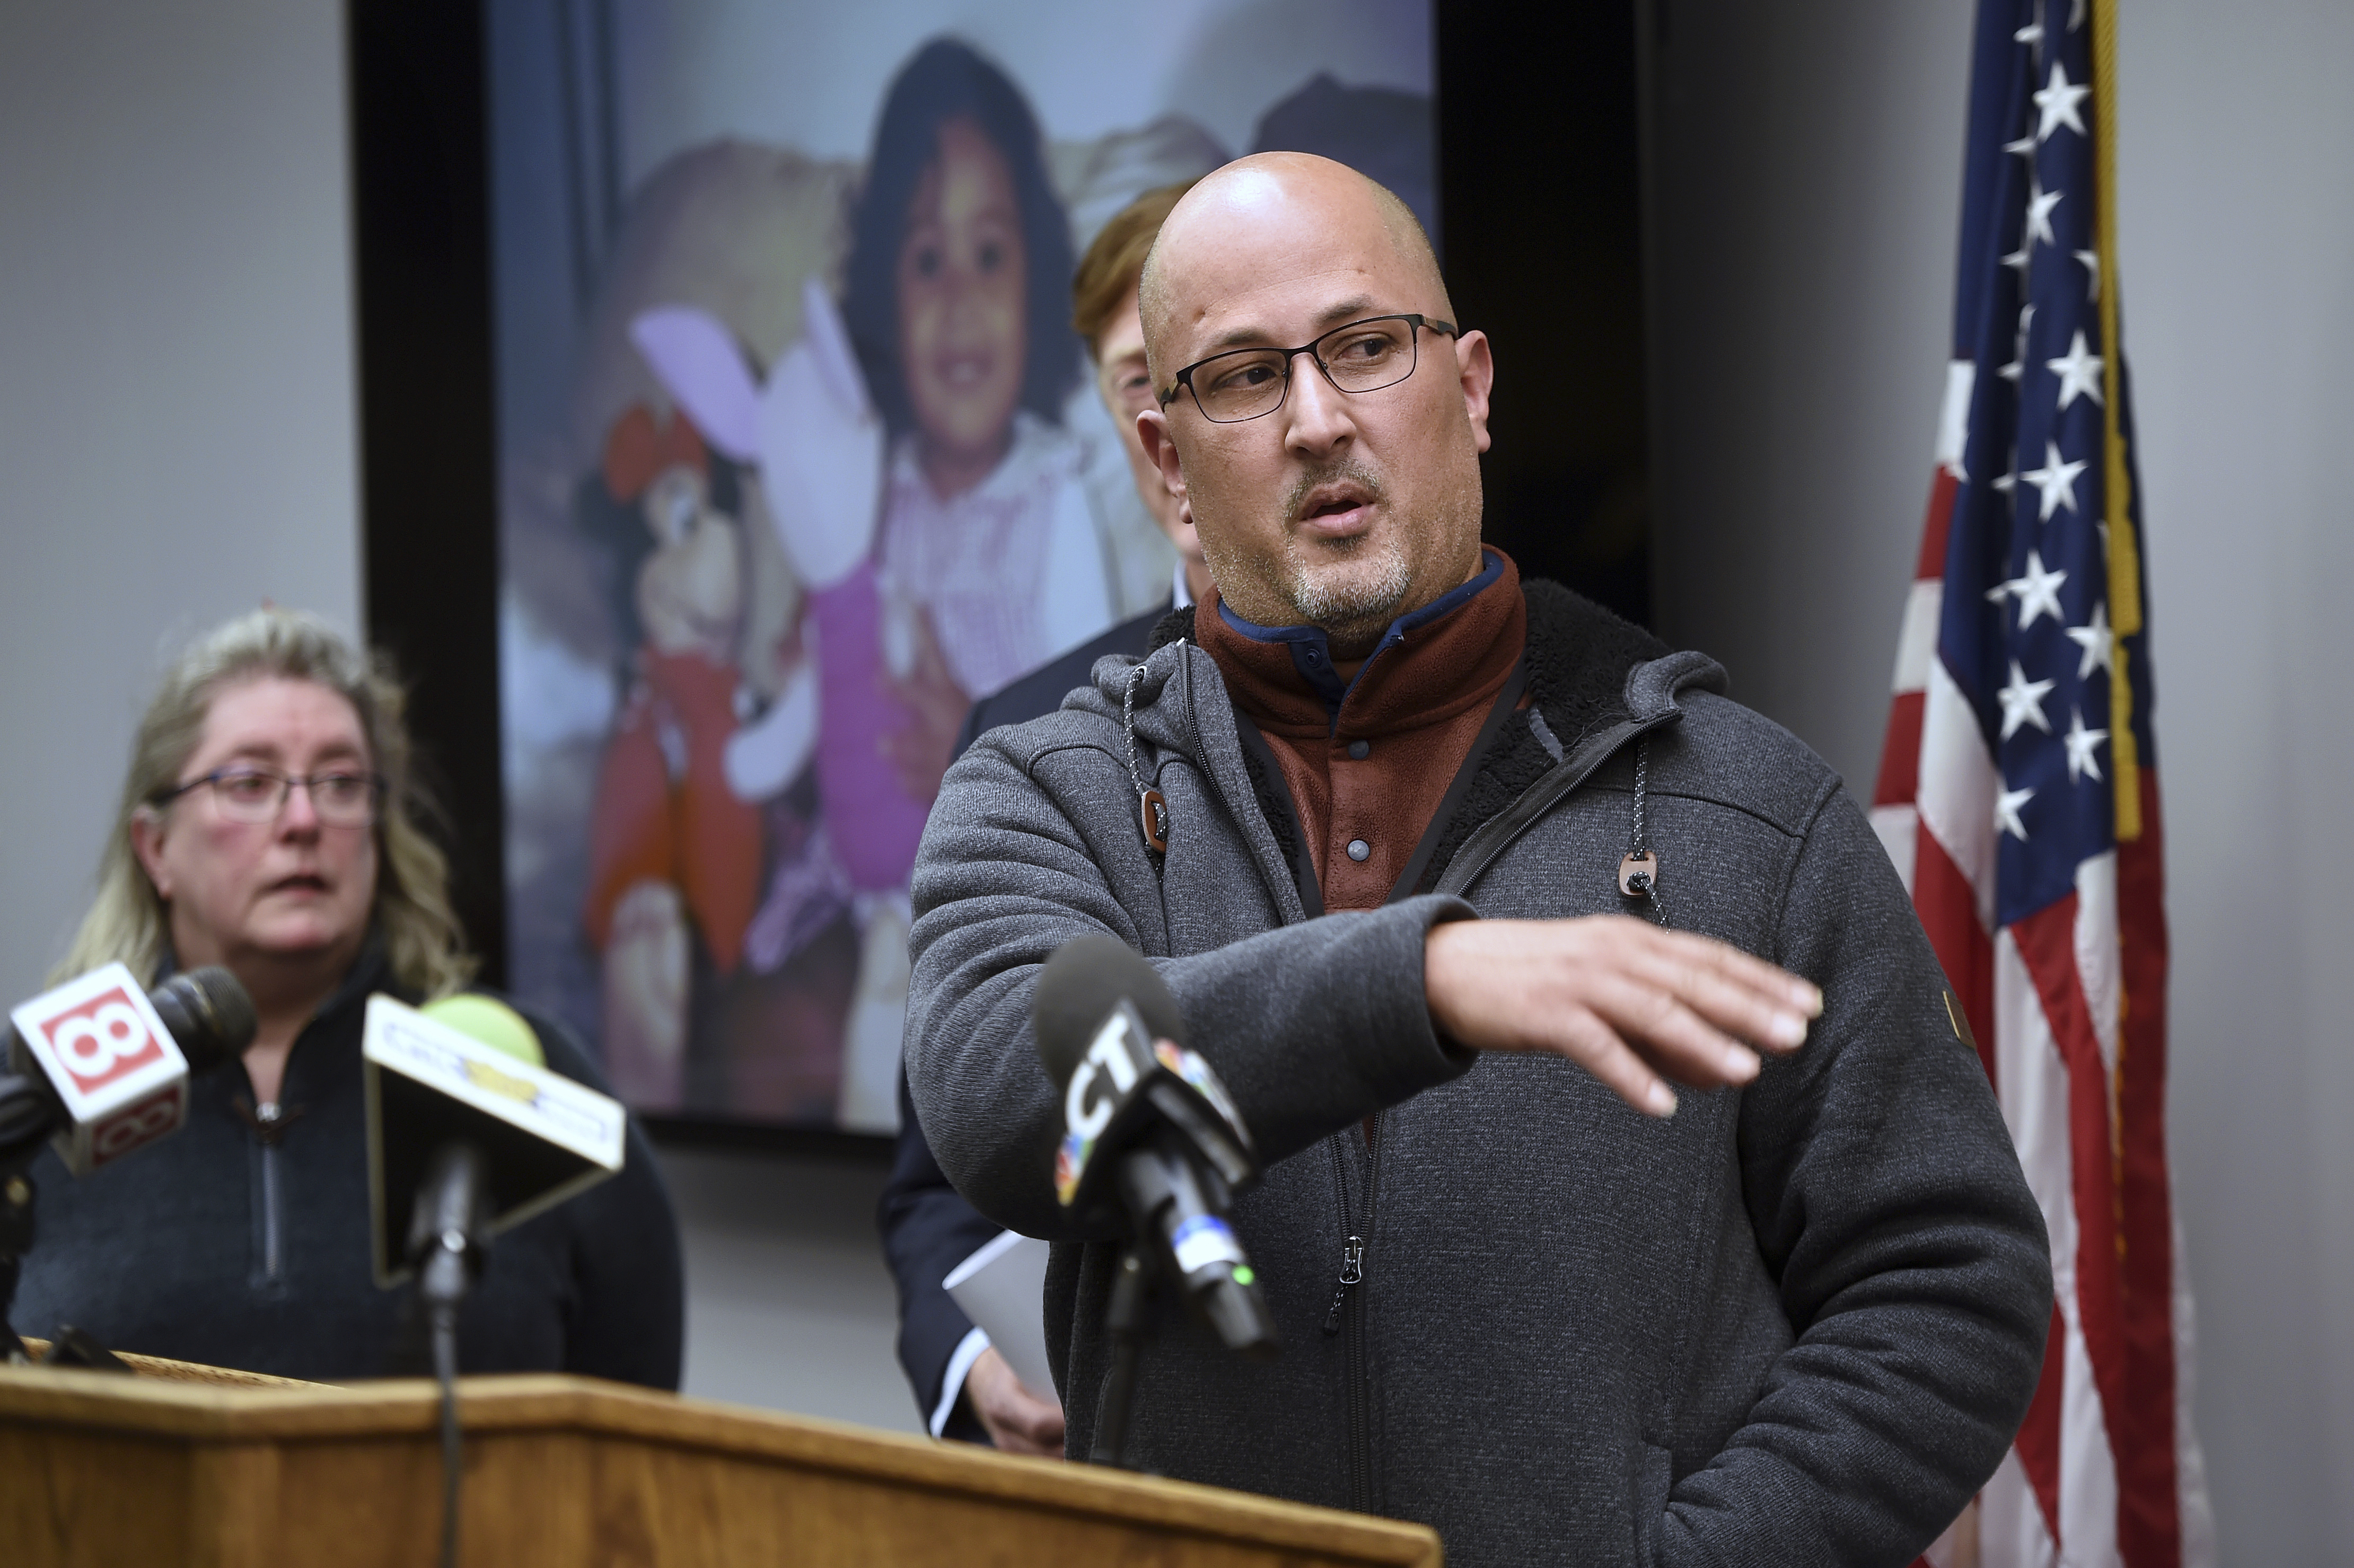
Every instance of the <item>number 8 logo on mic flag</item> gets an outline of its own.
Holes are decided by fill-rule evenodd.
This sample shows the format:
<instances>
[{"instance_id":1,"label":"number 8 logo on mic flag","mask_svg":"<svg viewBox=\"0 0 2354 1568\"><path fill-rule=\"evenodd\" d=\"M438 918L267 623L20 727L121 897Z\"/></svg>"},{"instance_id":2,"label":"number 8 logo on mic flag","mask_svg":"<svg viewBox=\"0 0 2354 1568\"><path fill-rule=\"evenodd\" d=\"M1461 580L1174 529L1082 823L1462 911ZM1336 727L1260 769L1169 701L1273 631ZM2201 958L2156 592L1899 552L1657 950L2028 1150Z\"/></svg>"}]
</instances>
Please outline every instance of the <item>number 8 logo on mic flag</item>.
<instances>
[{"instance_id":1,"label":"number 8 logo on mic flag","mask_svg":"<svg viewBox=\"0 0 2354 1568\"><path fill-rule=\"evenodd\" d=\"M77 1176L173 1131L185 1120L187 1105L187 1060L157 1016L142 986L125 966L115 962L79 977L11 1010L21 1051L55 1090L69 1123L55 1139L58 1152Z\"/></svg>"},{"instance_id":2,"label":"number 8 logo on mic flag","mask_svg":"<svg viewBox=\"0 0 2354 1568\"><path fill-rule=\"evenodd\" d=\"M48 1021L48 1036L62 1065L84 1092L94 1091L162 1056L163 1050L123 990L118 986Z\"/></svg>"}]
</instances>

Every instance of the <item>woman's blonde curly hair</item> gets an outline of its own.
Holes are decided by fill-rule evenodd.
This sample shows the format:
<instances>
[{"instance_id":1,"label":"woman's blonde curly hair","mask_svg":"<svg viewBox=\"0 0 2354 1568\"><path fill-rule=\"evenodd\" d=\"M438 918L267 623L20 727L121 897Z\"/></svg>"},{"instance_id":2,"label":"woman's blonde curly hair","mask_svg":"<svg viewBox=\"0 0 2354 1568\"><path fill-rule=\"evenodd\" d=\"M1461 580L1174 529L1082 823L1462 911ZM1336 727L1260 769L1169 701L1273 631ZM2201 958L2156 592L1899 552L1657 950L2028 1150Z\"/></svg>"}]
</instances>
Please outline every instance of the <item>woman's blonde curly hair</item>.
<instances>
[{"instance_id":1,"label":"woman's blonde curly hair","mask_svg":"<svg viewBox=\"0 0 2354 1568\"><path fill-rule=\"evenodd\" d=\"M387 783L376 829L378 861L372 919L397 981L404 990L431 999L464 986L475 969L450 898L448 860L420 824L439 814L413 775L410 740L403 722L406 695L385 658L365 654L315 615L269 606L231 620L196 641L171 668L140 723L129 771L101 866L97 894L56 977L63 978L119 959L145 985L153 983L168 948L168 913L131 845L131 823L173 788L201 739L212 700L222 690L249 680L277 677L312 682L344 696L358 716L375 768Z\"/></svg>"}]
</instances>

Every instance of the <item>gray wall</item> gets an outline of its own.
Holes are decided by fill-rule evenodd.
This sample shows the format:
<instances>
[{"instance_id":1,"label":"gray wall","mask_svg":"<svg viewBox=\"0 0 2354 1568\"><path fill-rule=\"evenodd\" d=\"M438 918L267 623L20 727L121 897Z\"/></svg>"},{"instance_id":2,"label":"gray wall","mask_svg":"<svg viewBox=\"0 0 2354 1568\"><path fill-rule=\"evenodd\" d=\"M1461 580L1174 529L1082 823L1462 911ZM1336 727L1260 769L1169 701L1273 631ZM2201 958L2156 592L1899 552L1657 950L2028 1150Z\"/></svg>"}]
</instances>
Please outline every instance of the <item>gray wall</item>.
<instances>
[{"instance_id":1,"label":"gray wall","mask_svg":"<svg viewBox=\"0 0 2354 1568\"><path fill-rule=\"evenodd\" d=\"M126 761L130 734L164 655L196 630L270 598L355 628L358 611L353 369L340 34L335 7L315 4L173 4L167 0L0 6L0 726L18 740L0 779L0 993L16 1000L34 991L79 917Z\"/></svg>"},{"instance_id":2,"label":"gray wall","mask_svg":"<svg viewBox=\"0 0 2354 1568\"><path fill-rule=\"evenodd\" d=\"M2354 7L2286 0L2225 7L2188 0L2137 0L2121 6L2118 179L2126 330L2138 408L2174 943L2172 1116L2175 1186L2199 1312L2199 1415L2226 1561L2253 1563L2341 1562L2354 1529L2354 1054L2347 1050L2354 1002L2354 832L2339 794L2354 761L2347 700L2331 693L2354 567L2340 431L2354 329ZM1659 524L1655 584L1662 630L1724 659L1740 696L1789 725L1868 794L1877 762L1897 621L1919 539L1948 338L1970 33L1970 0L1892 6L1877 0L1660 0L1671 9L1653 91L1653 335Z\"/></svg>"}]
</instances>

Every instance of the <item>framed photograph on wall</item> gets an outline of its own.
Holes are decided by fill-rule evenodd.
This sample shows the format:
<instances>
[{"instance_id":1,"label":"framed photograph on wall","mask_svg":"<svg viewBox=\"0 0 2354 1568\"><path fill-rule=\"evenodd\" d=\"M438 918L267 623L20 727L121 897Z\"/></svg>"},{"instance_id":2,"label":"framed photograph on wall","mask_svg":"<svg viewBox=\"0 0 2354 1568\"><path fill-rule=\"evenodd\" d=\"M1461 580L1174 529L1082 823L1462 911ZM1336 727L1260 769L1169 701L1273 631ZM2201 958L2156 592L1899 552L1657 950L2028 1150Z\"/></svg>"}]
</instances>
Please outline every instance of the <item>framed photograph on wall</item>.
<instances>
[{"instance_id":1,"label":"framed photograph on wall","mask_svg":"<svg viewBox=\"0 0 2354 1568\"><path fill-rule=\"evenodd\" d=\"M593 1041L619 1093L656 1116L882 1135L896 1128L911 868L921 827L970 703L1169 596L1175 556L1149 516L1070 319L1072 270L1097 228L1133 198L1259 149L1313 150L1367 169L1437 225L1427 0L1172 0L1148 27L1099 5L742 6L701 0L489 5L485 13L499 516L498 630L508 989Z\"/></svg>"}]
</instances>

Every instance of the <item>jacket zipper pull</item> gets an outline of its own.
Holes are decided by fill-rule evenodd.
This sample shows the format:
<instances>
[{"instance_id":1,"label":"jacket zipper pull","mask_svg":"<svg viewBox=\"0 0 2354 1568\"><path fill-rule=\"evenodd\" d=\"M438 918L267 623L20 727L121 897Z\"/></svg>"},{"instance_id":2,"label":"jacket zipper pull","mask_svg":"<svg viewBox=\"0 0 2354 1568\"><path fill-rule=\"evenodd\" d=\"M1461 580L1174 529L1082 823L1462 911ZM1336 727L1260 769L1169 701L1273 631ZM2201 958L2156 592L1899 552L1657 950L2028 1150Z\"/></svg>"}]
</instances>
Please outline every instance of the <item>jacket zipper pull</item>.
<instances>
[{"instance_id":1,"label":"jacket zipper pull","mask_svg":"<svg viewBox=\"0 0 2354 1568\"><path fill-rule=\"evenodd\" d=\"M1341 1318L1350 1288L1363 1281L1362 1264L1364 1248L1360 1236L1350 1235L1344 1249L1344 1259L1334 1298L1323 1327L1323 1332L1327 1335L1337 1333L1341 1325Z\"/></svg>"}]
</instances>

